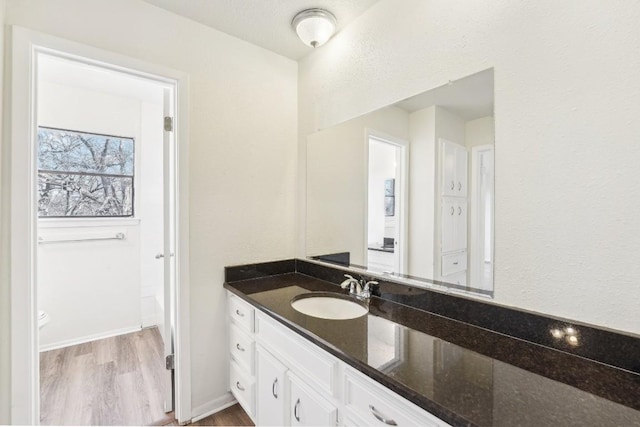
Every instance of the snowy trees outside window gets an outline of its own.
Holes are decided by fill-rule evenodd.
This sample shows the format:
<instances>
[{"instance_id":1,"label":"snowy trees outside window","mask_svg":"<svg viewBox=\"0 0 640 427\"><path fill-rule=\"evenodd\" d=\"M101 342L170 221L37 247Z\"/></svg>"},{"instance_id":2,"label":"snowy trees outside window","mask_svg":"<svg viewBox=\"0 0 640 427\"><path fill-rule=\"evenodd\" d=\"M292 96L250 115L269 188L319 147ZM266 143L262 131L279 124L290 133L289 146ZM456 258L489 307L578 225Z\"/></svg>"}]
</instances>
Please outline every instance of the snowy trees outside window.
<instances>
[{"instance_id":1,"label":"snowy trees outside window","mask_svg":"<svg viewBox=\"0 0 640 427\"><path fill-rule=\"evenodd\" d=\"M40 217L133 217L134 139L44 127L38 127L39 150L38 157L38 213Z\"/></svg>"}]
</instances>

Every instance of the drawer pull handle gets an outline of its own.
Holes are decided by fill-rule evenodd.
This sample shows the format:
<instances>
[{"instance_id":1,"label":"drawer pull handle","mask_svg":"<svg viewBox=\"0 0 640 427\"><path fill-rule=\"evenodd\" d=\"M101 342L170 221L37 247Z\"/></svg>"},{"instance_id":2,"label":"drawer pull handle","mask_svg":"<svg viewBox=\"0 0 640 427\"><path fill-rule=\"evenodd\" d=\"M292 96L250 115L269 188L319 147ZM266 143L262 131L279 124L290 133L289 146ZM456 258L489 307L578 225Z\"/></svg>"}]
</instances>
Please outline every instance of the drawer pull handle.
<instances>
[{"instance_id":1,"label":"drawer pull handle","mask_svg":"<svg viewBox=\"0 0 640 427\"><path fill-rule=\"evenodd\" d=\"M272 386L272 393L273 397L277 399L278 397L277 389L278 379L276 378L273 383Z\"/></svg>"},{"instance_id":2,"label":"drawer pull handle","mask_svg":"<svg viewBox=\"0 0 640 427\"><path fill-rule=\"evenodd\" d=\"M245 388L242 386L241 385L238 380L236 383L236 386L239 390L244 391L245 391Z\"/></svg>"},{"instance_id":3,"label":"drawer pull handle","mask_svg":"<svg viewBox=\"0 0 640 427\"><path fill-rule=\"evenodd\" d=\"M390 419L388 419L381 414L381 413L376 410L374 406L370 404L369 408L376 419L388 425L398 426L397 425L397 424L394 420Z\"/></svg>"},{"instance_id":4,"label":"drawer pull handle","mask_svg":"<svg viewBox=\"0 0 640 427\"><path fill-rule=\"evenodd\" d=\"M298 398L294 407L294 416L297 421L300 422L299 412L299 408L300 404L301 403L299 398Z\"/></svg>"},{"instance_id":5,"label":"drawer pull handle","mask_svg":"<svg viewBox=\"0 0 640 427\"><path fill-rule=\"evenodd\" d=\"M458 265L459 262L457 261L452 263L454 264L452 265Z\"/></svg>"},{"instance_id":6,"label":"drawer pull handle","mask_svg":"<svg viewBox=\"0 0 640 427\"><path fill-rule=\"evenodd\" d=\"M240 312L237 308L235 311L238 316L243 317L244 317L244 313Z\"/></svg>"},{"instance_id":7,"label":"drawer pull handle","mask_svg":"<svg viewBox=\"0 0 640 427\"><path fill-rule=\"evenodd\" d=\"M238 351L244 352L245 350L245 348L241 347L239 343L237 343L236 346L237 350L240 350Z\"/></svg>"}]
</instances>

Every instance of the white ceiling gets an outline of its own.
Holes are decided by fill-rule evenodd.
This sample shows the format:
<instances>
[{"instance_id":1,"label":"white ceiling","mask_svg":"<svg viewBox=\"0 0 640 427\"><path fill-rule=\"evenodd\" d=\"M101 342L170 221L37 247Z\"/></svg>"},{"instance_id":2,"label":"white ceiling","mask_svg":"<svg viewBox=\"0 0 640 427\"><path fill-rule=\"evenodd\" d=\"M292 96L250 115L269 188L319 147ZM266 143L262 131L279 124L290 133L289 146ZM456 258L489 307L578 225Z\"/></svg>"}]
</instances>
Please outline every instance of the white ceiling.
<instances>
[{"instance_id":1,"label":"white ceiling","mask_svg":"<svg viewBox=\"0 0 640 427\"><path fill-rule=\"evenodd\" d=\"M425 92L396 103L395 106L403 109L410 113L425 108L435 105L441 106L467 121L493 115L494 99L494 80L493 69L488 69Z\"/></svg>"},{"instance_id":2,"label":"white ceiling","mask_svg":"<svg viewBox=\"0 0 640 427\"><path fill-rule=\"evenodd\" d=\"M149 3L198 22L277 53L294 60L298 60L310 53L314 49L303 44L298 38L291 26L292 19L300 11L311 8L321 8L332 12L337 18L337 32L379 0L143 0Z\"/></svg>"}]
</instances>

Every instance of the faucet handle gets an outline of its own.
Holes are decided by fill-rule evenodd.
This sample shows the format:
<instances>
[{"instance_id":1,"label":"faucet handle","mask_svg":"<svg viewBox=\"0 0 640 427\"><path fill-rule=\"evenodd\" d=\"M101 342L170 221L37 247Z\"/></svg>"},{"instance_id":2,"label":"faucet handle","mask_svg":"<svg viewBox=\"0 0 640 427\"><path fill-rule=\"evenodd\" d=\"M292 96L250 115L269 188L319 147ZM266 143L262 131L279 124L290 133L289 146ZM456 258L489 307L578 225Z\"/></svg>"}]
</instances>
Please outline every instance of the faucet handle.
<instances>
[{"instance_id":1,"label":"faucet handle","mask_svg":"<svg viewBox=\"0 0 640 427\"><path fill-rule=\"evenodd\" d=\"M350 284L353 288L353 283L355 280L352 276L348 274L344 274L345 278L346 277L348 278L342 282L340 286L342 287L340 288L346 289Z\"/></svg>"},{"instance_id":2,"label":"faucet handle","mask_svg":"<svg viewBox=\"0 0 640 427\"><path fill-rule=\"evenodd\" d=\"M372 280L365 283L364 290L370 290L372 285L376 285L380 284L376 281Z\"/></svg>"}]
</instances>

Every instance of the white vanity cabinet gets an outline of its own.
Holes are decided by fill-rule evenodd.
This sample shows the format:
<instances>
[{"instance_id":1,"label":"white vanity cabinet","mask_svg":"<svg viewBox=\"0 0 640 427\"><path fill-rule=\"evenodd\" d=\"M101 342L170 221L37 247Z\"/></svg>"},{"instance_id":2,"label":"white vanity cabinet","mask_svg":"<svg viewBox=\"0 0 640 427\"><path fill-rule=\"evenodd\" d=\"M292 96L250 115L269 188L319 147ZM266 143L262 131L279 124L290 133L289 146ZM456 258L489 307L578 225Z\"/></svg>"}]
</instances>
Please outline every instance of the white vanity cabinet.
<instances>
[{"instance_id":1,"label":"white vanity cabinet","mask_svg":"<svg viewBox=\"0 0 640 427\"><path fill-rule=\"evenodd\" d=\"M255 356L254 321L255 309L250 305L231 293L227 293L227 302L229 317L229 347L231 355L229 379L229 384L231 392L251 419L255 421L255 389L256 385L255 376Z\"/></svg>"},{"instance_id":2,"label":"white vanity cabinet","mask_svg":"<svg viewBox=\"0 0 640 427\"><path fill-rule=\"evenodd\" d=\"M290 404L290 426L336 426L338 423L337 413L338 409L331 402L315 391L312 385L306 383L291 372L287 374L290 396L289 400Z\"/></svg>"},{"instance_id":3,"label":"white vanity cabinet","mask_svg":"<svg viewBox=\"0 0 640 427\"><path fill-rule=\"evenodd\" d=\"M387 425L408 426L447 427L447 424L376 382L289 329L277 321L229 293L229 312L232 319L230 337L232 359L230 369L230 384L232 393L258 426L383 426ZM250 315L253 323L238 325L233 315L243 319ZM250 347L254 358L247 358L246 353ZM251 340L252 346L242 339L248 336ZM234 346L239 343L245 351L240 351ZM253 368L246 367L253 359ZM238 316L237 309L246 316Z\"/></svg>"},{"instance_id":4,"label":"white vanity cabinet","mask_svg":"<svg viewBox=\"0 0 640 427\"><path fill-rule=\"evenodd\" d=\"M256 351L257 361L257 394L259 397L257 404L257 420L259 425L266 426L283 426L288 424L288 397L286 393L286 377L287 367L280 362L265 349L261 345L257 345Z\"/></svg>"}]
</instances>

